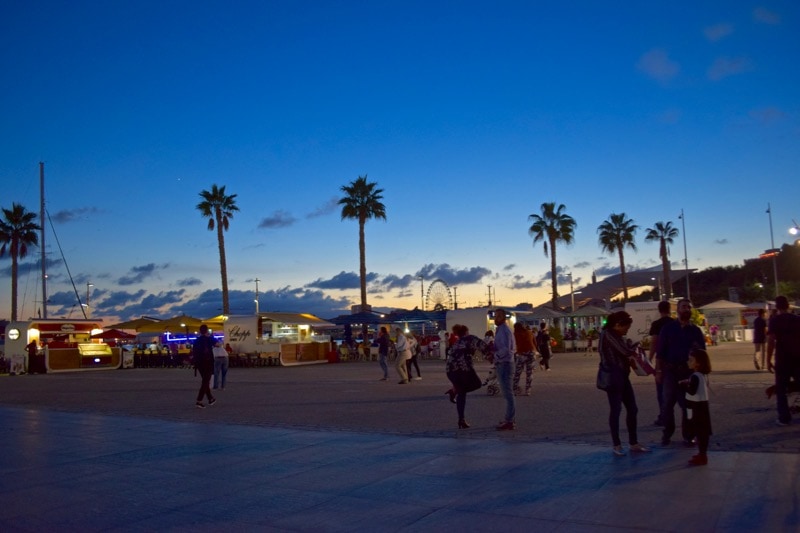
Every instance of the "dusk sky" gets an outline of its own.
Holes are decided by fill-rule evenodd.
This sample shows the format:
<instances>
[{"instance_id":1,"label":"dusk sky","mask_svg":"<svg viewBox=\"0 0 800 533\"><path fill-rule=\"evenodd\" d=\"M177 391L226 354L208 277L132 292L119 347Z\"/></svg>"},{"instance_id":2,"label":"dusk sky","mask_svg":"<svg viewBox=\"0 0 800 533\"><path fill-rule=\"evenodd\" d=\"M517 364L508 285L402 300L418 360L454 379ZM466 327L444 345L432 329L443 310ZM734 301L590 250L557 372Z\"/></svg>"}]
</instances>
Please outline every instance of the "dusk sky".
<instances>
[{"instance_id":1,"label":"dusk sky","mask_svg":"<svg viewBox=\"0 0 800 533\"><path fill-rule=\"evenodd\" d=\"M108 323L144 315L166 318L183 312L203 318L222 313L217 239L196 207L200 191L223 184L240 206L226 235L231 313L253 313L257 277L261 311L311 312L330 319L358 303L358 222L340 219L340 188L364 174L384 190L387 220L366 223L369 304L382 308L422 306L420 290L439 278L456 288L459 308L485 304L489 285L498 304L543 303L550 299L550 261L528 235L529 218L545 202L563 203L578 223L574 245L557 247L561 295L569 293L568 271L577 287L619 271L618 257L602 253L596 228L613 213L623 212L638 223L637 252L626 250L627 269L659 265L658 246L644 241L645 229L670 220L679 230L684 209L689 268L738 265L770 248L769 203L776 247L793 240L787 230L800 215L800 4L793 0L761 2L433 1L72 1L5 0L0 8L0 165L0 207L16 202L39 213L39 161L45 162L47 228L49 317L83 317L66 267L83 302L90 287L91 315ZM40 249L34 247L20 265L19 318L35 316L41 304ZM0 258L0 318L10 318L10 259ZM672 265L680 268L684 259L682 232L671 248Z\"/></svg>"}]
</instances>

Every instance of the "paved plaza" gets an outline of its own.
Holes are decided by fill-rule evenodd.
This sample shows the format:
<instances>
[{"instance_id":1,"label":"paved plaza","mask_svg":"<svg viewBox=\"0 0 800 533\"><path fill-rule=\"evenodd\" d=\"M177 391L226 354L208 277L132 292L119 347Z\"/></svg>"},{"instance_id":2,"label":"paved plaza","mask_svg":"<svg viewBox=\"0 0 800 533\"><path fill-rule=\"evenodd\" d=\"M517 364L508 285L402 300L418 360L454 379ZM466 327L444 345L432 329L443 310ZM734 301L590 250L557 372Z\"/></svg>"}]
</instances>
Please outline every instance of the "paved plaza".
<instances>
[{"instance_id":1,"label":"paved plaza","mask_svg":"<svg viewBox=\"0 0 800 533\"><path fill-rule=\"evenodd\" d=\"M774 403L763 395L773 376L752 368L751 345L731 343L712 348L711 407L714 428L707 467L686 466L694 450L680 445L660 448L660 429L651 424L657 413L652 378L633 378L639 406L640 441L653 448L651 453L614 457L611 453L605 394L594 387L597 355L556 354L551 372L534 372L533 396L517 398L518 431L498 432L493 428L503 415L503 399L477 391L468 396L467 415L471 429L457 430L455 408L443 394L448 385L442 360L422 361L422 380L399 386L394 379L381 383L377 362L357 362L291 367L233 368L215 406L200 410L193 406L199 380L187 369L144 369L0 377L0 437L4 447L0 459L1 531L147 531L152 530L353 531L576 531L616 530L681 531L797 531L800 523L800 420L788 427L776 427Z\"/></svg>"}]
</instances>

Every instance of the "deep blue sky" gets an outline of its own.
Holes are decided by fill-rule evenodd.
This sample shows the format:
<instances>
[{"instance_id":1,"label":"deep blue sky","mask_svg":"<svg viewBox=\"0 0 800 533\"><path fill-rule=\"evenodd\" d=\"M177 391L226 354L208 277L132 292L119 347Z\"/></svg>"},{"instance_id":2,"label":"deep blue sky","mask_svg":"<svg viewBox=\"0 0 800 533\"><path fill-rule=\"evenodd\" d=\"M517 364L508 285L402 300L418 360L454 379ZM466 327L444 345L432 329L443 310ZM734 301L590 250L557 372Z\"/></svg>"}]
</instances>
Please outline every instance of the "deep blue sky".
<instances>
[{"instance_id":1,"label":"deep blue sky","mask_svg":"<svg viewBox=\"0 0 800 533\"><path fill-rule=\"evenodd\" d=\"M358 301L357 223L339 220L340 187L365 174L383 188L388 221L369 221L366 232L371 304L382 307L421 305L419 275L427 286L438 277L457 287L460 307L486 303L488 284L501 305L548 301L550 261L528 235L529 217L544 201L562 202L578 224L574 245L556 249L560 274L572 271L578 285L619 270L618 257L601 253L596 228L612 213L624 212L639 225L638 252L625 251L629 269L658 264L658 245L643 242L646 228L684 213L690 268L739 264L771 247L767 203L771 203L776 247L792 240L786 230L798 216L800 152L800 9L795 1L749 2L385 2L225 2L141 1L54 2L9 0L0 9L0 117L0 206L18 202L37 212L39 203L38 162L45 161L47 206L82 301L90 281L93 314L112 320L142 315L169 316L182 311L205 318L221 311L217 240L195 208L201 190L224 184L240 207L226 236L232 313L252 312L256 277L259 281L261 310L308 311L328 317ZM55 239L48 228L50 316L81 315ZM21 318L34 315L40 298L36 248L24 262L19 286ZM10 317L10 261L0 258L0 317ZM676 267L684 260L682 234L671 250Z\"/></svg>"}]
</instances>

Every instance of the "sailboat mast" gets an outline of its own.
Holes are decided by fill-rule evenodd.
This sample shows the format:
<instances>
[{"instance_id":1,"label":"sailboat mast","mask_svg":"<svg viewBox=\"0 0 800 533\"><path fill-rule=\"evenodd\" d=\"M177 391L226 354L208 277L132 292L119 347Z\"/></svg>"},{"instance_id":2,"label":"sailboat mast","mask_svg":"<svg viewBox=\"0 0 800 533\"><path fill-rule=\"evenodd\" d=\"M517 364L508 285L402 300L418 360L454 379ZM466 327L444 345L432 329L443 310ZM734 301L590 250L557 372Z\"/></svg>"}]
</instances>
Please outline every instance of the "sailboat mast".
<instances>
[{"instance_id":1,"label":"sailboat mast","mask_svg":"<svg viewBox=\"0 0 800 533\"><path fill-rule=\"evenodd\" d=\"M40 241L41 257L42 298L42 309L41 318L47 319L47 285L46 268L45 245L45 204L44 171L44 162L39 162L40 172L40 217L41 237Z\"/></svg>"}]
</instances>

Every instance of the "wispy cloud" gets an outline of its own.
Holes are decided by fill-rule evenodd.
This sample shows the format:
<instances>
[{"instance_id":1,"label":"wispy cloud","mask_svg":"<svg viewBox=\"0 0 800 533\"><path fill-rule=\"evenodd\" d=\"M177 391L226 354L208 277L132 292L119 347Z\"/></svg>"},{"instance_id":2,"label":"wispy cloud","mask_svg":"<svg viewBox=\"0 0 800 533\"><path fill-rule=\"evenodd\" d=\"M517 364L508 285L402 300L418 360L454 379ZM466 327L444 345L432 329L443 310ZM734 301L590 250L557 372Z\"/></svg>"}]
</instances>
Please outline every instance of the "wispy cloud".
<instances>
[{"instance_id":1,"label":"wispy cloud","mask_svg":"<svg viewBox=\"0 0 800 533\"><path fill-rule=\"evenodd\" d=\"M270 216L263 218L257 227L261 229L279 228L291 226L295 223L297 219L289 213L281 210L276 211Z\"/></svg>"},{"instance_id":2,"label":"wispy cloud","mask_svg":"<svg viewBox=\"0 0 800 533\"><path fill-rule=\"evenodd\" d=\"M773 25L777 25L781 23L781 19L779 15L761 6L754 9L753 13L753 17L756 22Z\"/></svg>"},{"instance_id":3,"label":"wispy cloud","mask_svg":"<svg viewBox=\"0 0 800 533\"><path fill-rule=\"evenodd\" d=\"M742 73L752 69L752 65L749 59L744 57L734 58L722 57L715 60L713 64L709 68L707 74L708 78L712 80L717 81L726 77Z\"/></svg>"},{"instance_id":4,"label":"wispy cloud","mask_svg":"<svg viewBox=\"0 0 800 533\"><path fill-rule=\"evenodd\" d=\"M141 266L133 267L127 275L121 277L116 281L120 285L131 285L136 284L156 275L159 270L163 270L169 267L169 264L157 265L153 263Z\"/></svg>"},{"instance_id":5,"label":"wispy cloud","mask_svg":"<svg viewBox=\"0 0 800 533\"><path fill-rule=\"evenodd\" d=\"M307 214L306 217L308 219L315 218L327 215L336 211L338 207L339 198L333 197L324 204L318 207L313 211Z\"/></svg>"},{"instance_id":6,"label":"wispy cloud","mask_svg":"<svg viewBox=\"0 0 800 533\"><path fill-rule=\"evenodd\" d=\"M653 49L642 55L637 64L637 68L643 72L648 76L661 82L666 82L674 78L680 72L680 65L676 62L670 59L666 51L662 49Z\"/></svg>"},{"instance_id":7,"label":"wispy cloud","mask_svg":"<svg viewBox=\"0 0 800 533\"><path fill-rule=\"evenodd\" d=\"M68 210L60 210L51 217L54 222L61 223L67 223L87 219L91 216L102 212L103 211L95 207L84 207Z\"/></svg>"},{"instance_id":8,"label":"wispy cloud","mask_svg":"<svg viewBox=\"0 0 800 533\"><path fill-rule=\"evenodd\" d=\"M767 107L763 108L751 110L749 114L752 119L764 124L773 123L785 118L785 113L780 108L774 107Z\"/></svg>"},{"instance_id":9,"label":"wispy cloud","mask_svg":"<svg viewBox=\"0 0 800 533\"><path fill-rule=\"evenodd\" d=\"M703 32L706 38L711 42L716 42L724 38L733 33L734 28L731 24L727 23L721 23L705 28Z\"/></svg>"}]
</instances>

